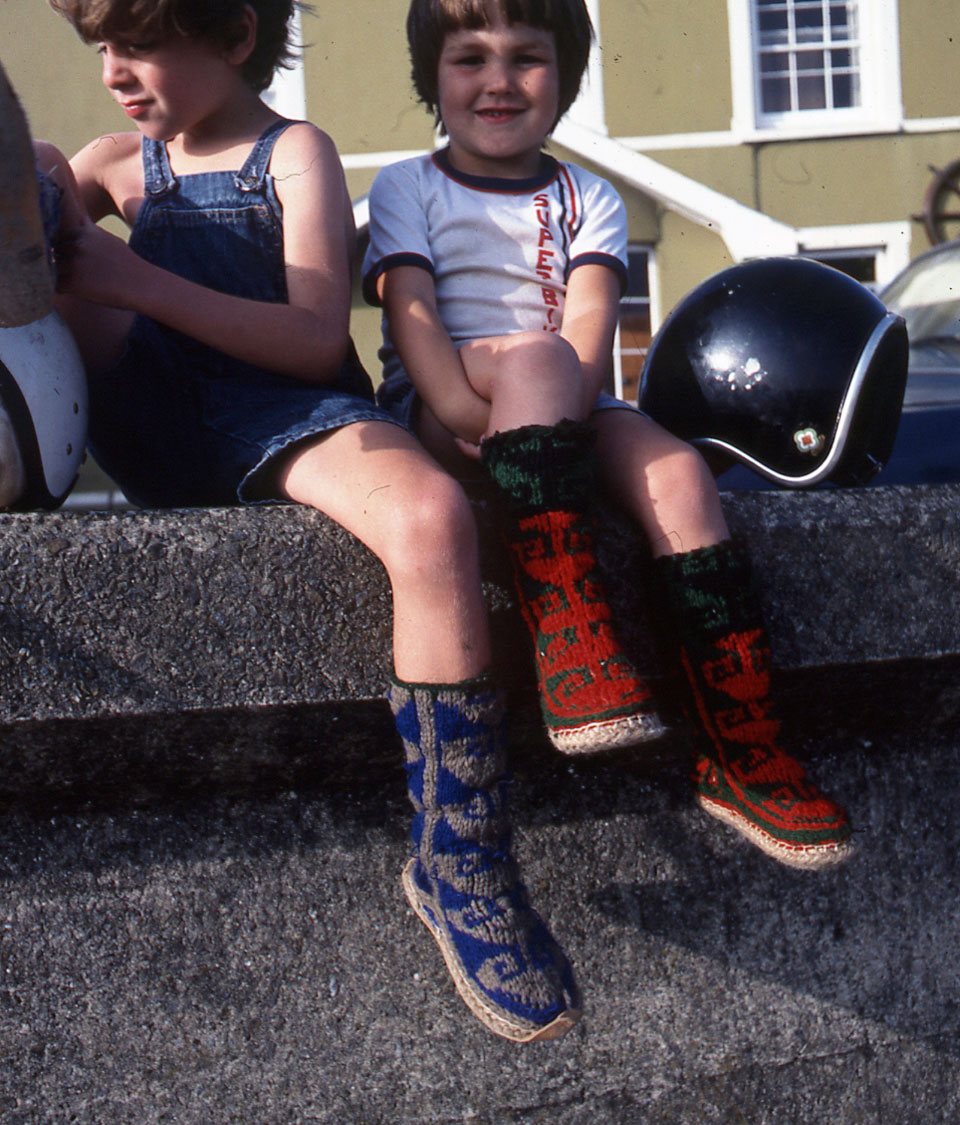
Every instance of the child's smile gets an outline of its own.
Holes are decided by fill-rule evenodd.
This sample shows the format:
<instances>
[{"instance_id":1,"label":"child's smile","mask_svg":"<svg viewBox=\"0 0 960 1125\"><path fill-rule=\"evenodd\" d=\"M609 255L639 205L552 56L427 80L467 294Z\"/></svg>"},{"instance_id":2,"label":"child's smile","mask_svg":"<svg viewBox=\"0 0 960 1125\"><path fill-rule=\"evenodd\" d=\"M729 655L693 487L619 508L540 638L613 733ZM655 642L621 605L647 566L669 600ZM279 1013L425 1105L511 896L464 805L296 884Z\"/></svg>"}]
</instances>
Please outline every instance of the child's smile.
<instances>
[{"instance_id":1,"label":"child's smile","mask_svg":"<svg viewBox=\"0 0 960 1125\"><path fill-rule=\"evenodd\" d=\"M230 81L230 72L222 54L203 41L179 36L155 43L104 42L98 46L102 61L102 80L122 109L142 133L154 139L168 140L180 132L202 129L211 117L221 112L235 83Z\"/></svg>"},{"instance_id":2,"label":"child's smile","mask_svg":"<svg viewBox=\"0 0 960 1125\"><path fill-rule=\"evenodd\" d=\"M450 157L454 168L470 174L523 179L538 171L541 146L554 125L557 113L559 80L554 37L551 31L522 24L507 24L496 8L490 23L480 28L466 28L447 35L440 57L438 71L438 98L440 115L450 139Z\"/></svg>"}]
</instances>

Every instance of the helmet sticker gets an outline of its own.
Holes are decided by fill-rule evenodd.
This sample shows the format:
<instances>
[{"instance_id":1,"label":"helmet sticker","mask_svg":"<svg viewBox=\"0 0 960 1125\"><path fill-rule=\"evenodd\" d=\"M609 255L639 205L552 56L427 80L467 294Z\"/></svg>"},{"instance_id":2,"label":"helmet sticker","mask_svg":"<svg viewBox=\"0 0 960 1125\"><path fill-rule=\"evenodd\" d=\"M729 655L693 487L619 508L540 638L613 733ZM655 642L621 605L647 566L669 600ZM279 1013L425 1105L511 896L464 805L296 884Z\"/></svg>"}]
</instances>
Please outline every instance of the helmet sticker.
<instances>
[{"instance_id":1,"label":"helmet sticker","mask_svg":"<svg viewBox=\"0 0 960 1125\"><path fill-rule=\"evenodd\" d=\"M813 456L817 455L824 446L824 437L813 428L808 427L794 432L793 439L799 452Z\"/></svg>"}]
</instances>

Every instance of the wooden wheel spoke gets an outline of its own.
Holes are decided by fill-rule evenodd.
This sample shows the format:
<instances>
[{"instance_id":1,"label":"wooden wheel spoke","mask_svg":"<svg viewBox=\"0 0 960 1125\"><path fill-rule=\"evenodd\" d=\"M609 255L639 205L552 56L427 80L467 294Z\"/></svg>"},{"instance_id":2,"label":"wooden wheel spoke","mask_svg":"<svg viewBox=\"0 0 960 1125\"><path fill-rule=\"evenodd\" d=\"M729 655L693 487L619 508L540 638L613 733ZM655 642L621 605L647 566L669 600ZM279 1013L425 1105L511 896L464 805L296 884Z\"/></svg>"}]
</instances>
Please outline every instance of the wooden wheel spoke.
<instances>
[{"instance_id":1,"label":"wooden wheel spoke","mask_svg":"<svg viewBox=\"0 0 960 1125\"><path fill-rule=\"evenodd\" d=\"M922 220L929 239L932 244L947 240L951 235L947 233L946 225L960 222L960 211L955 210L960 196L960 159L941 169L931 166L934 175L925 196Z\"/></svg>"}]
</instances>

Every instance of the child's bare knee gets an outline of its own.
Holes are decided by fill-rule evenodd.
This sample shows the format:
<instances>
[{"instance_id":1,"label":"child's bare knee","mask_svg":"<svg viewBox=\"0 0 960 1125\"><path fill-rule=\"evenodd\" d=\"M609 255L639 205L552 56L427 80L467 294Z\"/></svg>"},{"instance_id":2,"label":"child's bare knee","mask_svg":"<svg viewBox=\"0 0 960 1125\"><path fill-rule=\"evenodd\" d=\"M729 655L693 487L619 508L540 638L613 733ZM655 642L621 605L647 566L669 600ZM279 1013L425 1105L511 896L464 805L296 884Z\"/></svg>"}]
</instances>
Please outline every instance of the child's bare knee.
<instances>
[{"instance_id":1,"label":"child's bare knee","mask_svg":"<svg viewBox=\"0 0 960 1125\"><path fill-rule=\"evenodd\" d=\"M458 483L449 477L439 475L395 508L394 526L389 537L389 556L384 561L388 571L424 570L449 568L457 565L459 557L476 553L476 528L470 504Z\"/></svg>"},{"instance_id":2,"label":"child's bare knee","mask_svg":"<svg viewBox=\"0 0 960 1125\"><path fill-rule=\"evenodd\" d=\"M506 338L507 343L504 350L507 362L519 364L528 372L531 368L554 372L561 370L571 370L579 372L580 366L579 358L573 346L564 338L557 333L525 331Z\"/></svg>"},{"instance_id":3,"label":"child's bare knee","mask_svg":"<svg viewBox=\"0 0 960 1125\"><path fill-rule=\"evenodd\" d=\"M39 171L53 179L55 183L62 188L69 186L71 179L68 160L58 148L49 142L36 140L33 143L35 161Z\"/></svg>"},{"instance_id":4,"label":"child's bare knee","mask_svg":"<svg viewBox=\"0 0 960 1125\"><path fill-rule=\"evenodd\" d=\"M698 450L688 443L677 440L665 455L657 460L653 466L653 472L659 476L662 488L684 493L699 492L708 487L712 487L714 478L705 460Z\"/></svg>"}]
</instances>

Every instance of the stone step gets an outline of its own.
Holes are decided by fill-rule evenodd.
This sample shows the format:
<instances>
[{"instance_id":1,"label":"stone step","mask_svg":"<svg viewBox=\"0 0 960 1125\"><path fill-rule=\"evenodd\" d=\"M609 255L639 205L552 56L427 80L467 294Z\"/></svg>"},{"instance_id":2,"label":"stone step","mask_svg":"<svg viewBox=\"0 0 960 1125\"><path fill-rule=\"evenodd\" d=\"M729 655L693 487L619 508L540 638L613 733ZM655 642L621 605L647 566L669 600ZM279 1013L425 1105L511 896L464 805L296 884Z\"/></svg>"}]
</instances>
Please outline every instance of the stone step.
<instances>
[{"instance_id":1,"label":"stone step","mask_svg":"<svg viewBox=\"0 0 960 1125\"><path fill-rule=\"evenodd\" d=\"M0 515L0 799L82 799L85 789L144 795L211 784L295 783L311 773L318 745L331 749L349 773L394 745L382 693L390 667L391 613L388 583L381 565L353 537L318 513L282 506L230 510ZM796 698L805 723L835 724L835 705L868 721L879 693L903 713L957 715L954 667L960 651L959 487L727 495L728 521L749 543L769 623L784 703L790 711ZM605 527L601 555L619 629L641 665L657 674L657 659L645 622L646 558L641 544L630 530L613 519ZM526 649L493 536L485 535L484 555L497 661L504 682L512 686L519 720L535 719ZM923 677L904 676L903 668L923 661ZM810 692L817 696L816 716L809 713Z\"/></svg>"},{"instance_id":2,"label":"stone step","mask_svg":"<svg viewBox=\"0 0 960 1125\"><path fill-rule=\"evenodd\" d=\"M563 1041L523 1048L496 1038L472 1018L453 990L433 941L406 905L399 884L409 818L399 752L381 695L389 658L389 591L376 561L326 520L294 510L3 517L0 737L0 1120L5 1125L598 1125L940 1124L960 1117L960 919L958 706L958 489L727 497L730 522L750 540L778 654L780 684L800 750L820 782L849 806L858 848L847 865L817 875L780 868L694 806L681 748L566 760L534 733L513 742L515 846L534 900L572 957L585 998L585 1017ZM623 616L642 604L643 550L620 526L605 536L604 560ZM488 554L489 594L505 675L525 677L515 652L517 624L494 555Z\"/></svg>"}]
</instances>

